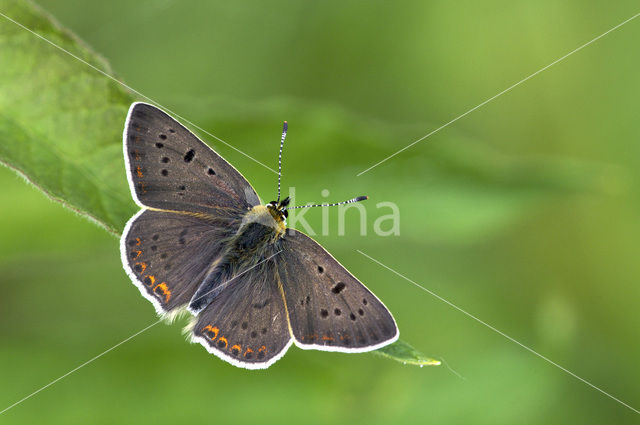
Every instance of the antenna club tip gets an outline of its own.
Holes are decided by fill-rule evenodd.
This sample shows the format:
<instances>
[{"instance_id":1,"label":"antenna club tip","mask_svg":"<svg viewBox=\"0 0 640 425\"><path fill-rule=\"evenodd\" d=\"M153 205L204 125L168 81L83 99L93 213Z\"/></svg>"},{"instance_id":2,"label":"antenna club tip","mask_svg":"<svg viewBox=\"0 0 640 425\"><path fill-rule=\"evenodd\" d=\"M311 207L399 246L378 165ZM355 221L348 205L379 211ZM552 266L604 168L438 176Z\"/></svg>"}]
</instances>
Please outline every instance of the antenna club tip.
<instances>
[{"instance_id":1,"label":"antenna club tip","mask_svg":"<svg viewBox=\"0 0 640 425\"><path fill-rule=\"evenodd\" d=\"M369 199L369 197L367 196L360 196L356 198L356 202L363 201Z\"/></svg>"},{"instance_id":2,"label":"antenna club tip","mask_svg":"<svg viewBox=\"0 0 640 425\"><path fill-rule=\"evenodd\" d=\"M285 131L286 132L288 128L288 124L287 121L284 121L283 126L283 131Z\"/></svg>"}]
</instances>

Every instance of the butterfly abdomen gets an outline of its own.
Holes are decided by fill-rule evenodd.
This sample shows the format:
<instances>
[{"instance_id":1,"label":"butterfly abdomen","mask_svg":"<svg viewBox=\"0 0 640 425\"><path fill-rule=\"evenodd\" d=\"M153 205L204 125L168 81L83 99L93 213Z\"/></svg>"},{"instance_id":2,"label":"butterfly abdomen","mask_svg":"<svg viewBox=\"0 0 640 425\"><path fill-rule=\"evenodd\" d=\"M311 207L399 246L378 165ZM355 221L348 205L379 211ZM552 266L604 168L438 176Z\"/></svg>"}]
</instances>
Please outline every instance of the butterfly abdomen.
<instances>
[{"instance_id":1,"label":"butterfly abdomen","mask_svg":"<svg viewBox=\"0 0 640 425\"><path fill-rule=\"evenodd\" d=\"M273 254L273 243L281 237L284 227L274 220L265 207L255 207L251 212L247 213L236 235L232 237L228 244L228 248L214 267L206 276L194 295L189 305L189 309L192 313L196 314L205 309L228 283L233 285L233 277L242 272L252 268L269 256Z\"/></svg>"}]
</instances>

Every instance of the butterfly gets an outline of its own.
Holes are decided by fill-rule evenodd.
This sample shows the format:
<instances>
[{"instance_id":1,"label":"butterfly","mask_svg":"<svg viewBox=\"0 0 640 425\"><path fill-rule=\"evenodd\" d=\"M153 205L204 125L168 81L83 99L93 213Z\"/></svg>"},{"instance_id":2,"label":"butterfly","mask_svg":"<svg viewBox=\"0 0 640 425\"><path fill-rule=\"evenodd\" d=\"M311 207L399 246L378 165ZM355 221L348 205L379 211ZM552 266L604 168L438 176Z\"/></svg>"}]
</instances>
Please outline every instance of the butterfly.
<instances>
[{"instance_id":1,"label":"butterfly","mask_svg":"<svg viewBox=\"0 0 640 425\"><path fill-rule=\"evenodd\" d=\"M248 181L230 164L186 128L166 113L152 105L139 102L131 105L126 119L123 137L123 147L127 176L133 199L142 208L126 224L120 242L121 258L125 270L142 295L151 302L159 315L170 315L185 309L193 315L190 331L191 342L199 342L211 353L236 366L251 369L267 368L283 356L292 343L303 349L348 352L364 352L379 348L397 340L399 333L395 320L382 302L313 239L299 231L285 227L289 209L289 198L280 199L280 171L278 179L278 199L264 205ZM285 121L280 145L279 170L287 127ZM367 198L359 197L345 202L356 202Z\"/></svg>"}]
</instances>

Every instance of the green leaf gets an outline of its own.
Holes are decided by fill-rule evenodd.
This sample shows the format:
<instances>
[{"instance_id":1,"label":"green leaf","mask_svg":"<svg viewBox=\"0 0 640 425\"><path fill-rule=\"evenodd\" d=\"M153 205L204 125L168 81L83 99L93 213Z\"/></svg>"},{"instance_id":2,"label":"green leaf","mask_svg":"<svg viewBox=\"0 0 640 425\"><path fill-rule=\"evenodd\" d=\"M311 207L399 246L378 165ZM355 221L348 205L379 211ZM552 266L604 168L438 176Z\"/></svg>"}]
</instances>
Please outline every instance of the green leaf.
<instances>
[{"instance_id":1,"label":"green leaf","mask_svg":"<svg viewBox=\"0 0 640 425\"><path fill-rule=\"evenodd\" d=\"M0 161L17 171L52 198L63 203L68 207L90 217L113 233L119 233L126 221L136 210L129 194L123 168L122 149L120 145L123 118L133 98L123 87L14 23L4 20L0 25L0 134ZM27 2L4 1L3 13L81 59L106 72L110 72L107 63L92 52L71 34L58 26L42 12Z\"/></svg>"},{"instance_id":2,"label":"green leaf","mask_svg":"<svg viewBox=\"0 0 640 425\"><path fill-rule=\"evenodd\" d=\"M436 366L441 364L441 361L427 357L423 354L404 341L399 340L394 343L381 348L373 352L375 354L395 360L404 364L408 364L420 366Z\"/></svg>"}]
</instances>

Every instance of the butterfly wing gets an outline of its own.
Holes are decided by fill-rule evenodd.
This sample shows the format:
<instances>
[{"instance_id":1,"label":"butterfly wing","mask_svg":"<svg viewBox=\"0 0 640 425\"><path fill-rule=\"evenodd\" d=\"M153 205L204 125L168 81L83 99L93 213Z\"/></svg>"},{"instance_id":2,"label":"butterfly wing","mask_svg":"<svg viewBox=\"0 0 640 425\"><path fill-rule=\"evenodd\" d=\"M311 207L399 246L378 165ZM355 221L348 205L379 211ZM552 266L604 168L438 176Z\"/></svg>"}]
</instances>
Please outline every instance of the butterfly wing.
<instances>
[{"instance_id":1,"label":"butterfly wing","mask_svg":"<svg viewBox=\"0 0 640 425\"><path fill-rule=\"evenodd\" d=\"M276 266L274 260L268 260L237 274L235 278L222 283L224 290L219 292L213 300L196 318L192 331L192 341L200 343L211 353L236 366L251 369L260 369L268 367L284 355L292 342L284 302L276 273Z\"/></svg>"},{"instance_id":2,"label":"butterfly wing","mask_svg":"<svg viewBox=\"0 0 640 425\"><path fill-rule=\"evenodd\" d=\"M159 314L169 312L188 303L205 276L223 251L226 241L234 234L240 223L241 218L230 212L215 211L215 215L200 213L179 213L175 212L143 209L127 223L121 239L121 255L123 264L129 276L145 298L150 300Z\"/></svg>"},{"instance_id":3,"label":"butterfly wing","mask_svg":"<svg viewBox=\"0 0 640 425\"><path fill-rule=\"evenodd\" d=\"M316 349L329 351L360 352L373 350L397 340L399 333L397 326L391 314L381 301L314 240L302 233L288 228L286 235L277 243L282 251L275 259L278 265L278 273L282 284L292 331L296 345L304 349Z\"/></svg>"},{"instance_id":4,"label":"butterfly wing","mask_svg":"<svg viewBox=\"0 0 640 425\"><path fill-rule=\"evenodd\" d=\"M145 297L151 301L158 313L166 313L188 303L205 276L222 254L224 245L239 227L242 215L251 207L260 203L258 196L250 185L239 172L177 121L156 107L143 103L133 103L129 110L123 135L123 145L127 176L134 199L140 206L152 208L142 210L127 223L121 239L121 253L123 265L133 282Z\"/></svg>"},{"instance_id":5,"label":"butterfly wing","mask_svg":"<svg viewBox=\"0 0 640 425\"><path fill-rule=\"evenodd\" d=\"M248 182L237 170L188 130L166 113L151 105L143 103L133 103L130 108L125 125L123 137L125 159L129 184L134 198L139 205L154 208L178 211L204 211L208 206L225 207L246 210L255 205L259 205L260 201L255 191Z\"/></svg>"}]
</instances>

